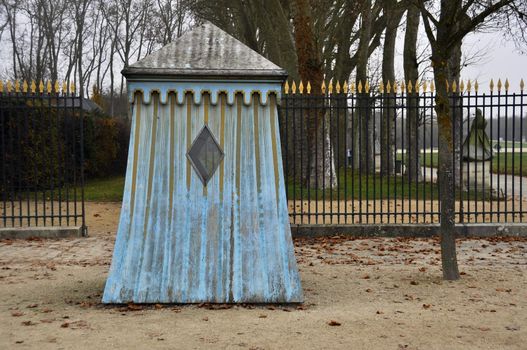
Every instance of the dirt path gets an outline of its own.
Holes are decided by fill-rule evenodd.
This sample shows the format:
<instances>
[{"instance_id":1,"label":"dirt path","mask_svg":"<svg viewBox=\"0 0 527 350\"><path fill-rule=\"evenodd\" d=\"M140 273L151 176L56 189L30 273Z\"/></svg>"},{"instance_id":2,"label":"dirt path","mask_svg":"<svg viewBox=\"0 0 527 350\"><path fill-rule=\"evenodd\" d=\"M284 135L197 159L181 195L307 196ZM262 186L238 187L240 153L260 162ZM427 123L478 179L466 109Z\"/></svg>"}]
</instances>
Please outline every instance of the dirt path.
<instances>
[{"instance_id":1,"label":"dirt path","mask_svg":"<svg viewBox=\"0 0 527 350\"><path fill-rule=\"evenodd\" d=\"M149 348L170 349L307 349L524 349L527 342L527 240L502 241L464 240L458 243L462 280L454 283L441 281L439 246L435 240L380 239L358 240L335 238L296 241L296 250L305 296L305 304L300 307L288 306L228 307L215 310L208 306L102 306L100 300L110 262L118 210L108 204L90 212L91 238L56 241L0 241L0 349L92 349L116 348L139 349Z\"/></svg>"}]
</instances>

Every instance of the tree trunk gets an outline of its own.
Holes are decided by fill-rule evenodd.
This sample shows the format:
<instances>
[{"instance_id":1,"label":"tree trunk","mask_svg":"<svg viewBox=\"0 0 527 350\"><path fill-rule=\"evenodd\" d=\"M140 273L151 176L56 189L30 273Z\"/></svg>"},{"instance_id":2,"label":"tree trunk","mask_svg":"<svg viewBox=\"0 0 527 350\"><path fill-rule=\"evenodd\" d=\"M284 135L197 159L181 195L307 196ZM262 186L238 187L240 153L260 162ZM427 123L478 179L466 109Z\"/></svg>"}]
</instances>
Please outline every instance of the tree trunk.
<instances>
[{"instance_id":1,"label":"tree trunk","mask_svg":"<svg viewBox=\"0 0 527 350\"><path fill-rule=\"evenodd\" d=\"M326 115L326 107L324 104L324 99L320 98L312 101L315 102L313 113L309 113L306 117L307 131L307 149L310 151L307 153L305 185L318 188L335 188L337 184L332 145L330 141L329 129L329 122ZM294 0L294 17L293 22L295 30L295 42L298 59L298 64L300 77L305 81L311 81L313 94L320 94L323 78L323 67L317 47L313 31L313 26L309 0Z\"/></svg>"},{"instance_id":2,"label":"tree trunk","mask_svg":"<svg viewBox=\"0 0 527 350\"><path fill-rule=\"evenodd\" d=\"M407 93L406 104L406 138L407 142L406 146L406 173L409 181L417 183L422 180L422 171L420 163L419 122L419 93L415 87L412 91ZM415 86L419 76L417 58L417 41L420 18L419 10L416 6L411 4L407 13L407 20L404 44L403 60L405 80L406 83Z\"/></svg>"},{"instance_id":3,"label":"tree trunk","mask_svg":"<svg viewBox=\"0 0 527 350\"><path fill-rule=\"evenodd\" d=\"M438 170L439 190L439 196L441 203L441 220L440 224L441 236L441 248L443 275L444 280L456 280L460 277L458 268L457 259L455 237L455 198L453 189L455 184L453 175L454 169L452 156L454 151L453 126L453 122L446 83L449 73L448 65L447 61L449 56L445 49L446 45L442 45L438 38L438 43L432 56L434 67L434 74L436 89L436 104L435 108L437 116L439 152L439 166Z\"/></svg>"},{"instance_id":4,"label":"tree trunk","mask_svg":"<svg viewBox=\"0 0 527 350\"><path fill-rule=\"evenodd\" d=\"M450 85L455 81L458 86L455 93L450 86L449 92L451 92L450 102L452 110L453 126L454 152L454 181L456 189L462 190L467 190L461 183L461 156L462 134L463 117L462 100L459 96L459 84L461 69L462 43L453 46L451 54L448 61L449 69L449 74L447 78Z\"/></svg>"},{"instance_id":5,"label":"tree trunk","mask_svg":"<svg viewBox=\"0 0 527 350\"><path fill-rule=\"evenodd\" d=\"M381 174L386 175L393 174L394 169L395 141L395 119L396 115L395 110L395 94L386 92L383 98L383 106L380 124L381 164ZM382 80L385 85L389 82L392 86L395 79L395 69L394 65L395 57L395 47L397 36L397 31L402 12L397 9L397 4L396 0L384 0L384 7L383 11L386 17L386 29L384 41L382 68Z\"/></svg>"},{"instance_id":6,"label":"tree trunk","mask_svg":"<svg viewBox=\"0 0 527 350\"><path fill-rule=\"evenodd\" d=\"M358 165L362 173L374 173L375 166L373 150L373 124L371 116L369 93L364 92L364 86L368 80L367 67L369 54L369 44L371 37L371 0L365 0L362 5L362 10L361 14L362 20L360 39L357 55L358 55L356 80L358 84L362 84L363 88L362 92L357 92L357 106L355 115L353 119L353 138L357 141L354 141L357 146L352 157L360 160L354 164Z\"/></svg>"}]
</instances>

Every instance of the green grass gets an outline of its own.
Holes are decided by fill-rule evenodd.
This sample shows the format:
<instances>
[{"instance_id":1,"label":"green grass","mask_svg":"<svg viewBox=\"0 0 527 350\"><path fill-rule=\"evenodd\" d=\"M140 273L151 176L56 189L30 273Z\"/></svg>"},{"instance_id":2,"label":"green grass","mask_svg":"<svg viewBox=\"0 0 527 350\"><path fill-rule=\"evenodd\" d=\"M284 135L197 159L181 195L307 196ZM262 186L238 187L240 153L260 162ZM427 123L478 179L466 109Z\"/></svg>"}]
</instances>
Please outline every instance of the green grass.
<instances>
[{"instance_id":1,"label":"green grass","mask_svg":"<svg viewBox=\"0 0 527 350\"><path fill-rule=\"evenodd\" d=\"M496 154L492 161L492 165L491 169L492 173L516 175L521 176L527 176L527 154L514 153L496 153ZM422 166L431 167L438 167L438 153L426 153L421 155ZM399 155L397 159L400 159Z\"/></svg>"},{"instance_id":2,"label":"green grass","mask_svg":"<svg viewBox=\"0 0 527 350\"><path fill-rule=\"evenodd\" d=\"M378 174L368 176L364 175L360 176L358 172L348 169L342 169L338 171L338 189L334 190L318 190L302 186L299 182L288 179L286 183L288 199L334 200L355 199L369 200L380 199L438 199L438 190L437 185L433 183L423 182L417 184L408 182L407 178L403 176L382 176ZM85 187L85 200L101 202L121 201L124 187L124 177L112 177L112 178L87 181ZM477 195L473 193L465 194L464 193L463 198L481 198L481 194Z\"/></svg>"},{"instance_id":3,"label":"green grass","mask_svg":"<svg viewBox=\"0 0 527 350\"><path fill-rule=\"evenodd\" d=\"M305 187L297 181L287 180L287 191L288 199L309 199L314 200L331 199L335 200L342 199L385 199L389 198L406 199L438 199L438 193L437 185L433 183L409 183L406 177L400 176L362 175L357 172L350 169L340 169L338 172L338 189L334 190L318 190Z\"/></svg>"},{"instance_id":4,"label":"green grass","mask_svg":"<svg viewBox=\"0 0 527 350\"><path fill-rule=\"evenodd\" d=\"M103 202L114 201L121 201L123 193L124 187L124 182L125 178L121 176L104 179L91 180L87 181L85 185L85 201L99 201Z\"/></svg>"},{"instance_id":5,"label":"green grass","mask_svg":"<svg viewBox=\"0 0 527 350\"><path fill-rule=\"evenodd\" d=\"M515 141L501 141L493 140L491 141L492 145L498 144L502 147L509 148L513 148L527 147L527 143Z\"/></svg>"},{"instance_id":6,"label":"green grass","mask_svg":"<svg viewBox=\"0 0 527 350\"><path fill-rule=\"evenodd\" d=\"M342 200L346 199L350 200L354 199L358 200L399 199L438 200L438 188L437 184L428 182L412 183L404 176L382 176L378 174L372 175L359 175L359 173L350 169L340 169L338 172L338 189L334 190L318 190L302 186L299 182L295 182L290 179L286 181L288 199L319 200ZM476 199L481 200L488 196L488 194L473 191L460 193L456 191L456 199Z\"/></svg>"}]
</instances>

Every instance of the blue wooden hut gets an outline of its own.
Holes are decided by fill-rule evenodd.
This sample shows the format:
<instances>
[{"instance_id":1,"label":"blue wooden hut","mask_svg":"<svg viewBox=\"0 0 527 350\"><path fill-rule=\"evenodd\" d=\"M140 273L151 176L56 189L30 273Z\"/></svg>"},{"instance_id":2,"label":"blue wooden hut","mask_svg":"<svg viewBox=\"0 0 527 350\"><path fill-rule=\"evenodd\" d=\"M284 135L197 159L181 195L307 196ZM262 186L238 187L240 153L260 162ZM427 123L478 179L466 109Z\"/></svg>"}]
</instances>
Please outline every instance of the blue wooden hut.
<instances>
[{"instance_id":1,"label":"blue wooden hut","mask_svg":"<svg viewBox=\"0 0 527 350\"><path fill-rule=\"evenodd\" d=\"M197 27L175 41L123 70L128 86L132 117L130 145L123 201L113 258L103 297L103 303L195 303L204 302L227 303L285 303L302 302L303 296L291 238L281 156L277 109L277 101L287 72L209 22Z\"/></svg>"}]
</instances>

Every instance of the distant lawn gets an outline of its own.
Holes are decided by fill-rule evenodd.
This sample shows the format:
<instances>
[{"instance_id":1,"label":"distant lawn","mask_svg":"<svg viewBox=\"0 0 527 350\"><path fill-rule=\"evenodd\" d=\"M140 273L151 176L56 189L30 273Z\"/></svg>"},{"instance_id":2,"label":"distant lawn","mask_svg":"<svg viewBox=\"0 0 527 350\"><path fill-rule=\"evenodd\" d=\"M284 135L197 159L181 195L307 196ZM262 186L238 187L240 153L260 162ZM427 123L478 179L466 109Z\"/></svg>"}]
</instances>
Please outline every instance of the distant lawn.
<instances>
[{"instance_id":1,"label":"distant lawn","mask_svg":"<svg viewBox=\"0 0 527 350\"><path fill-rule=\"evenodd\" d=\"M357 172L350 169L340 169L338 172L338 189L334 190L317 190L305 187L300 183L291 179L287 179L286 184L286 188L288 199L332 200L357 199L367 200L382 199L438 199L438 189L436 183L422 182L417 184L408 182L407 178L403 176L382 176L378 174L372 175L364 175L360 176ZM87 180L85 187L85 200L105 202L114 201L121 201L124 188L124 177L114 177L107 179ZM477 195L473 193L464 193L462 198L481 198L481 194Z\"/></svg>"},{"instance_id":2,"label":"distant lawn","mask_svg":"<svg viewBox=\"0 0 527 350\"><path fill-rule=\"evenodd\" d=\"M340 169L338 172L338 188L334 190L318 190L304 186L298 180L286 179L287 199L320 200L342 200L346 199L350 200L355 199L367 200L384 199L404 199L433 200L438 199L438 187L436 183L424 182L417 183L409 182L407 176L381 176L380 174L368 175L360 175L357 170L347 169ZM457 199L482 199L489 194L477 193L474 190L469 192L456 193Z\"/></svg>"},{"instance_id":3,"label":"distant lawn","mask_svg":"<svg viewBox=\"0 0 527 350\"><path fill-rule=\"evenodd\" d=\"M286 182L288 199L320 200L324 199L329 200L360 199L364 200L373 199L438 199L438 189L436 184L423 182L419 183L410 183L406 177L402 176L381 176L380 174L368 175L361 175L356 171L349 169L340 169L338 172L338 189L334 190L318 190L306 187L297 181L288 178Z\"/></svg>"},{"instance_id":4,"label":"distant lawn","mask_svg":"<svg viewBox=\"0 0 527 350\"><path fill-rule=\"evenodd\" d=\"M85 185L85 201L99 201L103 202L114 201L121 201L123 193L125 180L124 176L119 176L106 179L88 180Z\"/></svg>"},{"instance_id":5,"label":"distant lawn","mask_svg":"<svg viewBox=\"0 0 527 350\"><path fill-rule=\"evenodd\" d=\"M501 174L507 174L521 176L527 176L527 153L522 154L518 153L497 153L492 162L492 173ZM422 166L438 168L438 153L426 153L421 155ZM399 154L398 158L401 158Z\"/></svg>"},{"instance_id":6,"label":"distant lawn","mask_svg":"<svg viewBox=\"0 0 527 350\"><path fill-rule=\"evenodd\" d=\"M339 190L318 190L308 189L290 180L287 181L287 190L288 198L319 200L324 199L361 199L412 198L437 199L438 194L436 185L432 183L422 183L416 184L408 182L405 177L397 176L364 175L360 176L351 170L341 169L339 172ZM85 197L86 201L121 201L124 188L124 177L114 177L107 179L90 180L86 182L85 189Z\"/></svg>"}]
</instances>

